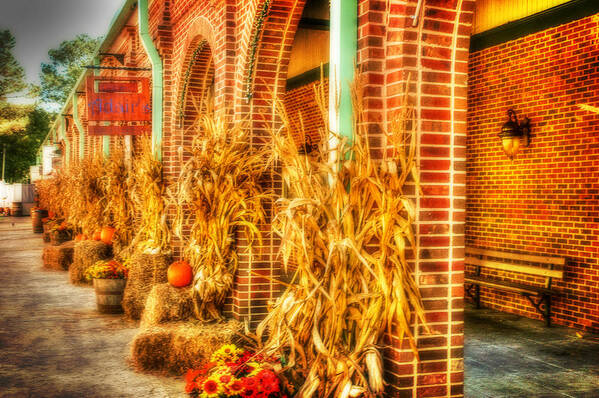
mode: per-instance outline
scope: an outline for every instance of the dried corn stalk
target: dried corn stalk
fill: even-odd
[[[281,254],[286,267],[292,259],[297,266],[292,281],[265,320],[259,325],[255,337],[266,352],[278,352],[288,358],[289,376],[301,385],[297,397],[371,397],[383,395],[384,385],[380,345],[383,334],[393,326],[400,340],[407,336],[413,352],[418,355],[410,324],[417,318],[424,322],[424,313],[418,288],[406,257],[409,250],[414,247],[413,223],[416,216],[412,201],[406,195],[405,188],[409,178],[418,183],[414,159],[416,150],[414,112],[407,104],[407,92],[403,111],[394,122],[388,136],[389,152],[381,162],[373,159],[362,117],[362,86],[358,84],[354,90],[355,138],[351,145],[341,136],[336,164],[328,163],[332,151],[326,147],[329,132],[322,132],[321,145],[317,154],[301,155],[287,127],[272,135],[275,158],[282,164],[284,182],[289,190],[288,198],[279,198],[273,228],[281,238]],[[316,98],[324,98],[321,92]]]
[[[144,136],[141,140],[140,151],[134,157],[129,183],[130,192],[134,206],[135,217],[137,221],[136,226],[137,232],[132,243],[135,249],[150,253],[170,252],[171,234],[166,219],[165,187],[162,177],[162,163],[156,159],[151,147],[151,139]]]
[[[259,181],[266,167],[264,152],[250,149],[248,133],[239,126],[229,126],[224,119],[208,114],[199,119],[196,133],[191,148],[190,159],[185,163],[169,195],[177,211],[173,224],[173,232],[184,244],[184,256],[194,268],[194,286],[193,293],[196,317],[202,320],[221,319],[221,307],[232,286],[238,263],[234,237],[236,232],[244,233],[249,247],[260,240],[259,224],[265,221],[263,201],[270,196],[261,187]]]

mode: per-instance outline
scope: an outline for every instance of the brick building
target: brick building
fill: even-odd
[[[366,81],[366,120],[375,152],[385,150],[383,135],[390,114],[399,109],[404,86],[410,77],[410,94],[418,116],[418,161],[424,194],[417,198],[417,250],[414,265],[433,335],[422,335],[420,325],[414,325],[421,355],[418,363],[407,346],[390,333],[385,362],[391,397],[444,397],[463,396],[463,363],[464,245],[565,256],[571,259],[562,287],[567,293],[555,303],[554,322],[593,330],[599,328],[598,271],[598,188],[596,179],[599,155],[596,116],[576,107],[579,100],[594,104],[597,79],[597,19],[590,12],[566,22],[553,18],[550,26],[515,37],[490,29],[509,21],[480,21],[494,12],[489,1],[479,1],[478,31],[469,52],[475,5],[475,0],[358,0],[356,13],[357,49],[354,58]],[[150,77],[153,90],[152,139],[162,158],[166,183],[177,175],[189,143],[188,132],[204,105],[226,113],[230,121],[248,121],[253,145],[267,145],[267,130],[280,123],[272,109],[272,99],[282,100],[294,126],[309,134],[325,124],[316,107],[313,88],[323,77],[328,91],[330,26],[329,0],[149,0],[126,0],[98,51],[96,75]],[[252,271],[270,277],[280,275],[276,238],[264,224],[264,246],[255,251],[252,258],[243,257],[226,313],[255,325],[265,313],[267,302],[277,296],[278,287],[267,278],[256,277]],[[93,153],[108,153],[118,138],[87,135],[85,83],[83,77],[69,98],[49,137],[65,143],[64,164]],[[509,106],[529,115],[533,122],[533,141],[512,163],[503,153],[497,135]],[[537,313],[519,296],[483,290],[483,304],[537,318]],[[274,169],[266,183],[280,192],[281,184]],[[136,139],[126,139],[126,144],[134,148]],[[524,12],[524,17],[544,8]],[[209,99],[198,107],[199,98]]]

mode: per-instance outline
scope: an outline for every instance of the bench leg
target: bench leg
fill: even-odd
[[[547,327],[551,327],[551,296],[547,295],[545,297],[545,308],[544,315]]]
[[[477,285],[475,287],[475,298],[476,308],[479,309],[481,308],[480,303],[480,287],[481,286]]]
[[[537,300],[536,302],[530,294],[523,294],[531,303],[535,308],[542,316],[545,321],[547,327],[551,327],[551,296],[546,294],[539,296],[538,302]]]

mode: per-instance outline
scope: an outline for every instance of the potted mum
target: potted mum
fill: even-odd
[[[97,307],[98,311],[102,313],[119,313],[123,312],[121,304],[126,283],[126,279],[128,274],[128,270],[126,266],[113,259],[111,260],[102,260],[97,262],[86,271],[86,278],[93,281],[93,285],[95,290]]]
[[[213,353],[209,363],[198,369],[189,369],[185,376],[186,386],[186,393],[193,398],[201,398],[205,397],[216,398],[234,397],[286,398],[293,394],[293,387],[277,373],[282,369],[282,362],[280,358],[272,356],[268,356],[241,349],[232,344],[226,344]]]

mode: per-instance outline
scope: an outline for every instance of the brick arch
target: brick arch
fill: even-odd
[[[202,36],[198,35],[191,40],[188,46],[181,70],[176,111],[176,127],[179,131],[180,138],[179,145],[182,146],[184,155],[190,148],[193,135],[191,131],[197,123],[199,117],[206,112],[214,110],[214,85],[215,71],[212,48],[207,40]]]
[[[291,1],[287,0],[264,0],[257,9],[245,65],[242,96],[246,98],[254,111],[264,114],[266,109],[271,108],[273,96],[279,97],[285,93],[285,86],[290,55],[294,39],[306,0]],[[265,17],[261,22],[262,10],[267,7],[268,11]],[[257,36],[257,45],[253,48],[252,43]],[[258,32],[257,26],[261,27]]]
[[[250,143],[256,148],[268,144],[270,135],[269,129],[280,122],[273,111],[273,98],[281,98],[284,94],[289,60],[294,39],[306,0],[264,0],[258,4],[250,34],[250,46],[247,50],[242,73],[237,75],[241,81],[236,82],[238,99],[241,105],[235,115],[242,120],[251,120],[250,129]],[[233,307],[235,315],[247,320],[252,328],[264,317],[267,311],[265,302],[276,298],[280,293],[281,286],[273,282],[281,277],[281,264],[278,256],[279,242],[272,232],[270,223],[274,206],[268,203],[266,221],[259,226],[263,236],[262,246],[253,248],[251,254],[243,250],[238,253],[240,261],[233,292]],[[280,195],[282,191],[282,184],[277,169],[272,169],[264,178],[263,184]],[[262,14],[266,4],[269,11],[262,20]],[[254,275],[256,273],[266,276],[268,281]],[[251,45],[254,40],[257,44],[254,52]],[[249,87],[251,91],[251,97],[247,97]],[[244,237],[238,237],[242,242]],[[257,31],[256,26],[262,27]]]

